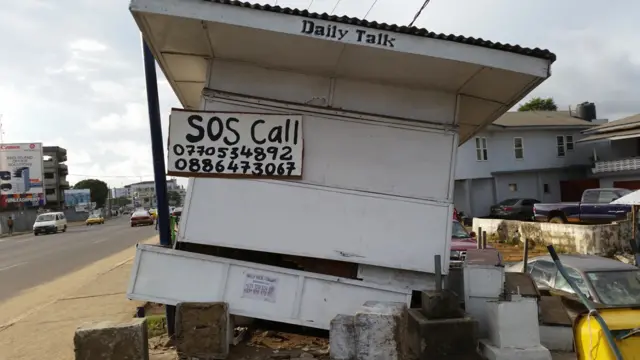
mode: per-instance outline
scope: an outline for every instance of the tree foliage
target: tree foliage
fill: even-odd
[[[535,97],[530,100],[521,106],[519,107],[518,111],[557,111],[558,108],[553,98],[546,98],[544,99],[540,97]]]
[[[96,203],[96,207],[99,208],[103,207],[105,203],[108,196],[109,190],[108,185],[104,182],[100,180],[96,179],[87,179],[79,182],[74,186],[74,189],[89,189],[91,194],[91,201]]]
[[[169,204],[177,207],[182,206],[182,199],[181,194],[177,191],[169,191],[168,194],[168,202]]]

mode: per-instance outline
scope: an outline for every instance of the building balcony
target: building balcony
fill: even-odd
[[[595,162],[595,166],[592,170],[593,174],[606,173],[625,171],[635,171],[640,170],[640,157],[635,157],[633,158],[621,159],[617,160],[603,161],[599,161]]]

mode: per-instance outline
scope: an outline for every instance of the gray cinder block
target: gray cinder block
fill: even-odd
[[[355,331],[354,316],[339,314],[330,321],[330,360],[356,360],[356,338]]]
[[[94,323],[83,325],[77,328],[74,336],[75,360],[110,360],[114,359],[149,360],[148,347],[148,342],[146,320],[137,318],[128,322],[118,323],[107,321]]]
[[[355,314],[356,360],[404,360],[407,356],[407,305],[403,303],[389,302],[380,302],[370,301],[365,303],[361,309]]]
[[[195,358],[201,360],[220,359],[224,359],[228,356],[229,350],[229,323],[228,304],[223,302],[197,303],[186,302],[177,304],[176,311],[175,342],[179,357],[188,359]]]

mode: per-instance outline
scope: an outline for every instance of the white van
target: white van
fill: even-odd
[[[37,217],[33,227],[33,231],[36,236],[43,233],[56,233],[59,231],[66,232],[67,226],[67,220],[63,212],[50,212],[48,213],[41,214]]]

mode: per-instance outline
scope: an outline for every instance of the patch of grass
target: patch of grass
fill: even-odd
[[[159,336],[166,333],[167,329],[166,328],[166,315],[151,315],[146,317],[148,333],[148,337],[150,338],[154,337]]]

